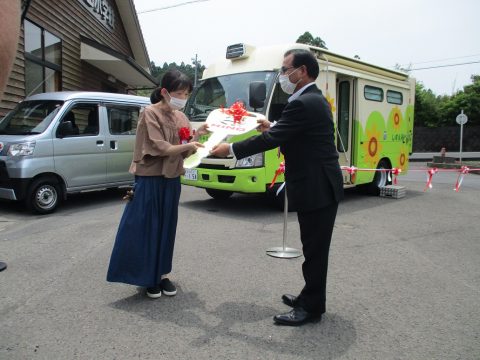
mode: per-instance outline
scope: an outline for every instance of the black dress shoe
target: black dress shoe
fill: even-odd
[[[283,296],[282,294],[282,300],[284,304],[292,308],[296,306],[297,297],[293,295],[288,294],[284,294]]]
[[[321,320],[322,314],[309,313],[301,307],[294,307],[292,310],[286,313],[274,316],[275,323],[283,325],[293,326],[297,326],[302,325],[309,322],[317,322]]]

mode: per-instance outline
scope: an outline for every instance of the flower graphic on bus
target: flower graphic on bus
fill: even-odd
[[[402,114],[400,108],[397,106],[395,106],[390,113],[389,120],[393,126],[393,130],[396,131],[400,131],[402,124]]]
[[[332,116],[336,110],[335,103],[335,99],[331,97],[330,96],[328,92],[326,95],[326,99],[330,106],[332,112]]]
[[[400,169],[405,170],[407,165],[408,155],[409,152],[407,146],[403,145],[401,145],[398,157],[398,166]]]
[[[376,168],[377,163],[379,162],[380,154],[382,149],[381,138],[382,135],[380,130],[378,130],[376,124],[373,124],[371,128],[366,128],[365,132],[366,138],[362,146],[365,154],[364,159],[365,164],[371,168]]]

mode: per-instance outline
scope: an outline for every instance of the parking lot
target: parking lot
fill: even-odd
[[[288,309],[279,300],[283,293],[298,293],[302,287],[301,258],[287,260],[266,256],[265,249],[282,244],[283,215],[260,196],[236,195],[225,201],[214,201],[201,189],[182,187],[172,280],[178,284],[179,292],[174,298],[149,299],[136,287],[105,282],[105,276],[116,230],[124,205],[119,192],[88,193],[72,197],[52,215],[38,216],[27,214],[21,206],[6,202],[0,202],[0,260],[8,262],[8,269],[0,273],[0,359],[373,359],[480,359],[480,175],[467,174],[459,193],[453,191],[456,173],[438,173],[433,180],[433,188],[425,192],[426,172],[413,171],[398,180],[407,190],[406,197],[399,200],[365,196],[354,189],[346,190],[346,199],[340,206],[332,242],[327,293],[327,312],[321,323],[294,328],[273,325],[272,316]],[[295,212],[288,214],[287,246],[300,248],[299,231]],[[426,164],[413,162],[413,169],[423,169]]]

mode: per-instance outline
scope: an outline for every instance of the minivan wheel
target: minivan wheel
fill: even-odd
[[[234,193],[230,191],[220,190],[207,188],[205,189],[208,195],[217,200],[222,200],[227,199]]]
[[[55,179],[47,178],[41,178],[34,181],[31,185],[29,189],[29,194],[26,201],[27,208],[31,211],[40,214],[47,214],[52,212],[56,209],[59,204],[61,197],[61,189],[59,184]]]

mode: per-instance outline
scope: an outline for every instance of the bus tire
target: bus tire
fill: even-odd
[[[380,195],[380,188],[387,185],[391,185],[392,181],[388,179],[388,173],[384,171],[376,171],[372,182],[367,185],[366,190],[368,194],[376,196]],[[391,169],[388,160],[382,159],[377,166],[377,170],[382,169]]]
[[[62,190],[60,185],[56,179],[52,177],[44,177],[34,180],[29,187],[26,200],[26,206],[29,211],[42,215],[51,213],[56,210],[62,198]]]
[[[211,189],[207,188],[205,189],[208,195],[217,200],[224,200],[229,198],[233,193],[232,191],[227,191],[223,190]]]

